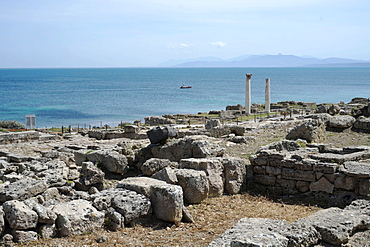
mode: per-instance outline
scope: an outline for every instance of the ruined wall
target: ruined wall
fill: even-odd
[[[327,200],[332,206],[345,206],[355,199],[360,198],[370,198],[370,147],[352,147],[341,149],[329,149],[320,145],[303,148],[295,146],[289,150],[272,145],[266,149],[262,149],[255,155],[250,157],[252,175],[252,186],[261,192],[273,194],[278,196],[291,195],[303,195],[317,197]]]

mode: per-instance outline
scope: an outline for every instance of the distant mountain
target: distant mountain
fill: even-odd
[[[158,66],[165,67],[303,67],[307,66],[312,67],[349,66],[353,66],[370,67],[370,61],[365,61],[342,58],[334,58],[336,57],[321,59],[305,56],[306,57],[301,57],[293,55],[285,55],[280,54],[276,55],[247,55],[236,57],[231,59],[225,60],[218,58],[213,57],[201,58],[185,60],[171,60]]]

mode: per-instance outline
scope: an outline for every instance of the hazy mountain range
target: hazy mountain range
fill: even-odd
[[[172,60],[159,64],[160,67],[310,67],[308,66],[315,67],[370,67],[370,61],[349,59],[345,58],[338,58],[334,57],[322,59],[311,57],[303,57],[292,55],[285,55],[279,54],[277,55],[246,55],[225,60],[215,57],[205,57],[183,60]]]

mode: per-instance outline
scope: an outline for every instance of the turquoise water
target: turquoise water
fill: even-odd
[[[321,103],[332,102],[348,102],[355,97],[370,97],[370,68],[107,68],[105,69],[0,69],[0,85],[1,89],[0,106],[0,120],[14,120],[24,123],[26,114],[36,114],[37,127],[56,127],[81,124],[95,125],[108,124],[112,126],[121,122],[132,122],[148,116],[181,113],[190,113],[207,112],[211,110],[223,110],[228,105],[245,104],[245,73],[252,73],[251,87],[252,93],[252,103],[264,103],[264,96],[265,78],[271,78],[271,102],[290,100]],[[192,89],[180,89],[180,85],[191,85]]]

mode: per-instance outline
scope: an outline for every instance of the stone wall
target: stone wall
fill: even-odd
[[[35,140],[39,139],[40,135],[40,133],[36,131],[24,131],[22,132],[14,132],[4,133],[0,134],[0,144],[6,144],[11,143],[28,141]]]
[[[331,206],[345,206],[355,199],[360,198],[370,198],[370,147],[349,147],[341,149],[331,148],[325,145],[313,144],[306,147],[301,147],[298,142],[290,141],[282,141],[260,148],[256,155],[250,156],[252,176],[252,186],[260,192],[272,194],[279,196],[290,195],[298,195],[302,194],[308,196],[318,197],[325,200]]]

